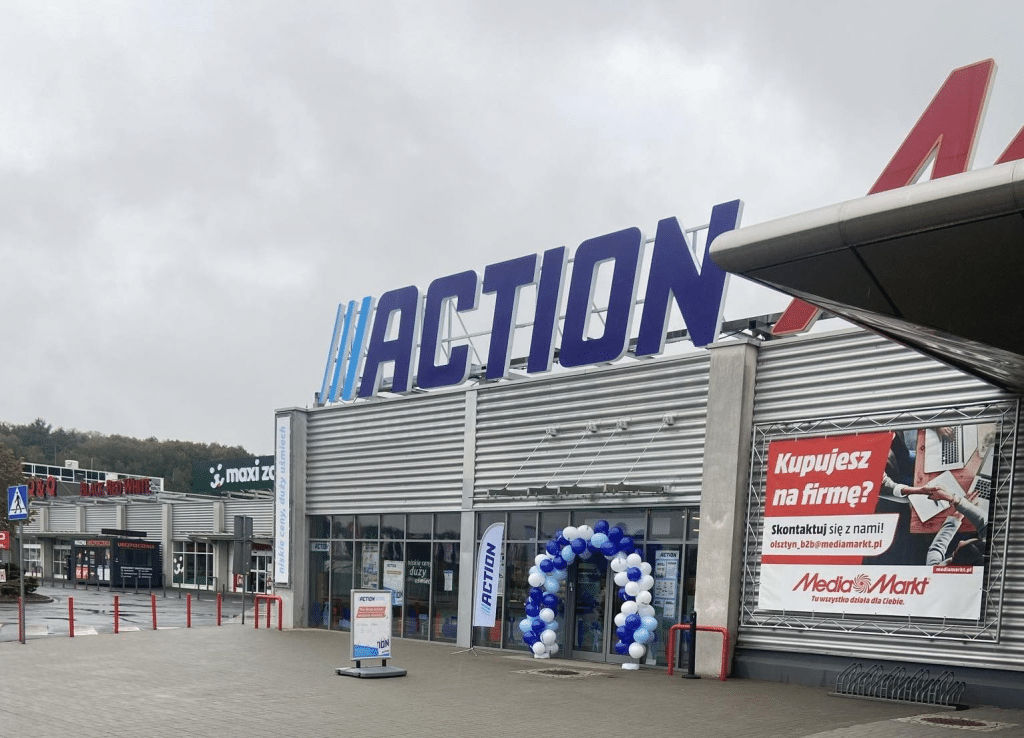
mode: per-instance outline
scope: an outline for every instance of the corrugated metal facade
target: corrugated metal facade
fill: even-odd
[[[698,502],[699,498],[706,422],[709,358],[705,351],[687,357],[592,370],[542,380],[486,386],[479,391],[476,415],[474,506],[480,508],[534,507],[552,503],[554,488],[648,485],[666,487],[667,493],[643,497],[641,504]],[[638,499],[622,493],[601,493],[590,504],[637,505]],[[530,488],[546,488],[550,492],[522,500]]]
[[[73,532],[77,532],[79,528],[78,513],[78,507],[70,505],[56,505],[50,508],[49,530],[56,532],[64,531]]]
[[[214,507],[212,503],[206,502],[191,503],[187,502],[178,502],[171,505],[173,539],[186,539],[190,533],[205,533],[216,532],[214,524]]]
[[[853,331],[823,336],[811,336],[765,344],[760,349],[754,410],[755,442],[751,473],[751,505],[748,516],[742,607],[738,646],[742,648],[812,653],[1024,670],[1024,517],[1019,500],[1014,515],[1010,514],[1012,489],[1022,490],[1024,475],[1019,467],[1012,482],[1007,472],[1012,466],[1013,445],[1021,428],[1014,428],[1017,400],[988,385],[872,334]],[[764,520],[763,491],[766,477],[764,448],[772,437],[828,434],[826,425],[815,425],[815,419],[844,418],[841,426],[848,430],[871,427],[874,421],[899,425],[918,415],[941,421],[955,408],[973,407],[984,413],[1002,412],[1001,479],[991,518],[992,559],[986,573],[989,581],[985,610],[979,623],[958,627],[921,619],[902,624],[859,618],[849,620],[757,612],[761,528]]]
[[[85,507],[86,513],[86,530],[93,532],[98,532],[103,528],[117,528],[117,510],[115,506],[111,505],[91,505]]]
[[[466,393],[459,391],[334,407],[310,413],[307,430],[306,514],[404,512],[457,510],[461,507]]]
[[[158,540],[162,538],[162,504],[131,504],[127,505],[126,521],[127,529],[146,532],[148,538]]]
[[[253,518],[253,532],[255,536],[264,537],[273,537],[273,503],[268,501],[225,501],[225,523],[227,531],[233,531],[233,516],[247,516]]]

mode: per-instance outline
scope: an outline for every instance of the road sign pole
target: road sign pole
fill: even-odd
[[[25,619],[24,615],[25,605],[25,578],[23,548],[23,529],[24,521],[28,518],[29,504],[28,489],[26,485],[16,485],[8,487],[8,504],[7,511],[8,521],[18,521],[18,541],[20,577],[19,582],[20,598],[19,617],[20,643],[25,644]]]
[[[21,643],[25,645],[25,607],[26,603],[25,596],[25,576],[23,550],[23,522],[19,521],[18,529],[19,545],[20,590],[20,594],[22,606],[19,609],[19,630],[21,638]]]

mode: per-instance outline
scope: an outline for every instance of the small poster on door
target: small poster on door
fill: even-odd
[[[378,576],[379,544],[375,543],[364,543],[362,550],[361,585],[362,589],[374,589],[378,588]]]
[[[385,560],[383,563],[383,588],[392,591],[392,604],[396,606],[403,606],[404,598],[404,585],[405,563],[402,561]]]
[[[664,612],[674,612],[677,597],[679,580],[679,567],[680,551],[658,551],[655,556],[654,575],[653,605],[657,608],[662,608]]]

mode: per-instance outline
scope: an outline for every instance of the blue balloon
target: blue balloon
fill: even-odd
[[[652,640],[653,634],[647,629],[641,627],[634,630],[633,637],[634,641],[641,644],[647,644]]]
[[[544,586],[543,584],[544,589],[547,593],[556,594],[560,589],[560,582],[556,578],[549,576],[545,581]]]
[[[610,541],[605,533],[595,533],[591,538],[589,543],[594,549],[600,550],[604,544]]]
[[[531,600],[525,604],[525,614],[533,619],[539,615],[540,609],[539,604]]]
[[[652,632],[652,633],[656,631],[658,627],[658,621],[656,617],[652,616],[641,616],[641,627],[642,627]]]
[[[575,554],[571,546],[567,545],[562,548],[561,552],[561,556],[567,564],[571,564],[575,559]]]
[[[532,632],[532,619],[528,618],[525,618],[518,622],[518,626],[522,633]]]
[[[626,591],[624,587],[620,587],[618,591],[618,596],[620,600],[625,601],[634,600],[636,597],[629,595]]]
[[[616,628],[616,636],[618,637],[619,641],[628,644],[633,642],[633,632],[624,626],[620,626]]]
[[[559,552],[560,548],[556,540],[549,540],[546,545],[545,549],[547,553],[553,556]]]
[[[543,606],[556,611],[560,603],[559,597],[555,594],[549,593],[545,593],[542,599]]]
[[[642,623],[641,616],[635,613],[626,616],[624,626],[631,632],[632,632],[638,629]]]
[[[615,556],[618,553],[619,549],[617,544],[609,540],[601,546],[601,553],[610,558]]]
[[[548,628],[549,629],[553,631],[557,631],[559,626],[558,620],[554,620],[546,624]]]
[[[542,559],[539,565],[541,572],[545,573],[549,573],[555,568],[552,559]]]
[[[563,570],[567,568],[567,562],[560,554],[556,554],[551,560],[554,568],[558,570]]]
[[[620,655],[627,655],[629,650],[629,644],[621,640],[616,642],[614,648],[616,653]]]
[[[571,543],[571,547],[572,551],[576,554],[582,554],[587,548],[587,540],[580,538],[575,538]]]
[[[567,571],[564,569],[554,569],[549,576],[560,582],[567,580]]]
[[[607,520],[601,519],[594,524],[593,529],[596,533],[607,533],[609,529],[609,524]]]
[[[532,630],[535,634],[539,635],[547,626],[545,622],[539,619],[534,619],[532,623]]]
[[[636,549],[635,544],[632,538],[627,536],[623,536],[618,543],[619,545],[619,550],[623,553],[628,554],[633,553]]]
[[[539,640],[539,638],[537,634],[531,630],[531,631],[523,634],[523,640],[526,644],[531,646]]]
[[[581,554],[580,552],[579,558],[583,560],[587,560],[591,558],[593,554],[589,548],[586,548]]]
[[[559,546],[563,547],[569,544],[569,541],[563,535],[559,534],[556,540]]]
[[[627,576],[630,581],[638,581],[642,578],[643,574],[642,570],[637,567],[629,567],[626,571]]]
[[[622,538],[624,534],[621,528],[617,526],[612,526],[614,527],[609,528],[607,532],[608,539],[613,542],[618,543]]]
[[[529,591],[528,599],[534,600],[540,602],[545,592],[541,587],[532,587]]]

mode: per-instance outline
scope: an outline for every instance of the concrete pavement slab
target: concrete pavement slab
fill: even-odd
[[[480,650],[459,654],[454,646],[405,640],[395,640],[392,664],[407,669],[409,675],[395,679],[348,679],[335,675],[335,668],[350,666],[348,634],[313,630],[283,631],[234,627],[202,627],[98,635],[89,639],[49,638],[20,643],[0,643],[0,738],[91,736],[198,736],[241,737],[368,734],[380,736],[521,738],[529,734],[675,735],[750,738],[868,738],[872,736],[923,738],[964,735],[950,727],[897,720],[936,713],[934,708],[829,697],[824,689],[746,680],[685,680],[653,668],[630,673],[615,666],[563,660],[536,660],[525,654]],[[1024,713],[986,708],[942,714],[1007,723],[991,735],[1017,738],[1024,734]]]

